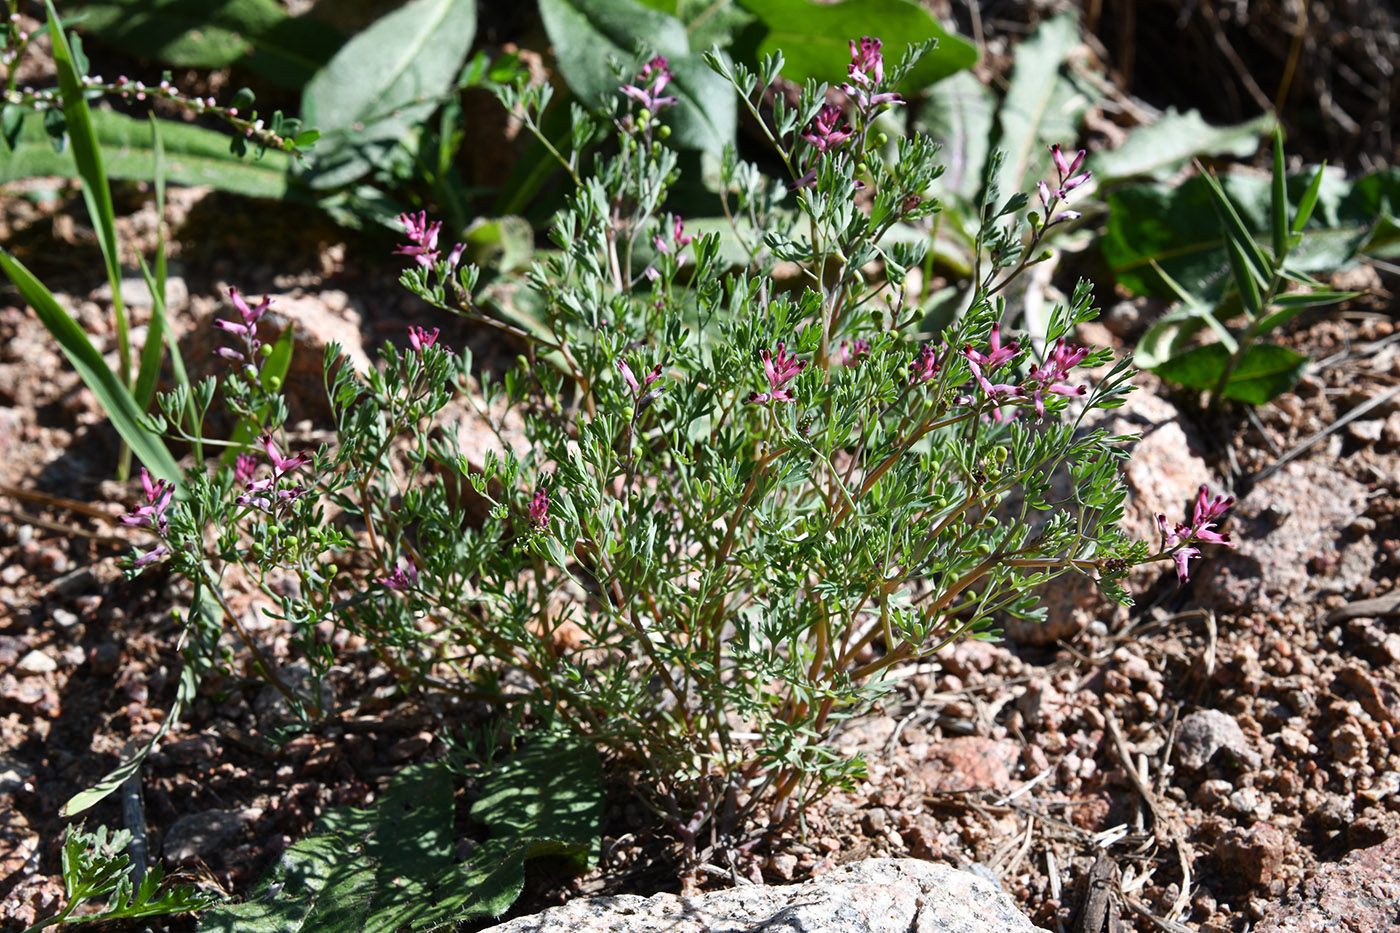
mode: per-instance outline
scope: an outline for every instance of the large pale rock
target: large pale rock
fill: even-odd
[[[1012,903],[994,882],[943,864],[909,859],[872,859],[845,866],[806,883],[787,886],[748,886],[690,897],[661,894],[648,898],[628,895],[582,899],[490,928],[483,933],[756,933],[1034,933],[1039,930]]]
[[[1367,488],[1325,461],[1291,462],[1256,486],[1227,513],[1226,527],[1236,548],[1208,547],[1198,574],[1197,594],[1203,603],[1221,612],[1278,610],[1313,593],[1351,593],[1372,574],[1375,546],[1367,537],[1337,547],[1346,537],[1345,532],[1367,508]]]
[[[1351,852],[1338,863],[1324,865],[1281,902],[1270,906],[1255,929],[1256,933],[1314,933],[1318,931],[1379,931],[1400,929],[1400,838],[1393,838],[1377,846]]]

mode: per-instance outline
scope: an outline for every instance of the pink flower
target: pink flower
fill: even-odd
[[[310,462],[312,458],[310,454],[304,451],[291,457],[283,457],[280,453],[273,438],[270,434],[264,434],[260,439],[274,468],[275,475],[279,477]]]
[[[170,554],[170,549],[165,545],[159,545],[146,553],[136,558],[132,564],[133,569],[138,569],[157,560]]]
[[[852,61],[848,66],[848,75],[851,80],[863,87],[871,87],[884,81],[882,46],[881,40],[864,37],[858,42],[853,39],[849,41],[849,49]]]
[[[251,482],[255,473],[257,462],[253,455],[246,453],[241,453],[236,456],[234,467],[235,481],[246,484]]]
[[[659,363],[644,375],[642,384],[638,382],[625,360],[620,357],[615,364],[635,398],[642,392],[644,387],[649,389],[652,384],[662,377],[663,365]]]
[[[620,89],[622,93],[636,100],[653,114],[677,102],[675,97],[662,97],[662,93],[673,77],[669,67],[668,59],[658,55],[643,65],[641,71],[635,80],[635,84],[623,85]]]
[[[393,254],[412,256],[421,267],[430,267],[435,264],[439,256],[438,241],[441,225],[440,221],[428,222],[425,211],[419,211],[416,216],[407,212],[399,215],[399,221],[404,227],[410,243],[400,245]]]
[[[826,104],[819,111],[805,130],[801,133],[802,138],[819,152],[824,153],[836,149],[847,141],[853,133],[849,125],[843,121],[840,108],[832,104]]]
[[[914,384],[925,384],[932,380],[941,369],[939,355],[931,344],[925,342],[909,365],[910,375],[910,382]]]
[[[229,297],[240,316],[241,321],[232,321],[221,319],[214,320],[213,325],[222,330],[242,337],[244,341],[244,350],[222,347],[218,348],[214,351],[223,358],[235,362],[246,362],[260,345],[256,338],[256,325],[271,305],[271,299],[265,296],[259,304],[250,307],[235,287],[229,287],[228,292]]]
[[[674,250],[678,253],[687,245],[693,241],[693,236],[684,235],[683,219],[677,215],[673,220],[672,233],[669,241],[661,234],[654,235],[652,241],[654,248],[660,253],[668,255]],[[677,264],[683,264],[683,257]]]
[[[864,37],[860,41],[850,40],[849,47],[852,60],[848,67],[848,82],[842,85],[842,89],[855,100],[862,112],[869,112],[889,104],[902,102],[900,96],[893,92],[874,93],[875,89],[885,81],[881,40]]]
[[[416,326],[408,326],[408,338],[413,349],[421,355],[426,348],[434,345],[439,335],[439,328],[434,328],[430,330]]]
[[[401,591],[412,589],[417,587],[419,579],[419,571],[411,558],[407,558],[402,564],[398,565],[386,576],[379,578],[375,581],[390,589]]]
[[[858,339],[853,342],[841,341],[839,351],[839,358],[842,364],[848,368],[858,366],[864,357],[869,354],[871,347],[868,341],[862,339]]]
[[[1059,188],[1058,195],[1062,199],[1071,191],[1080,186],[1090,178],[1092,173],[1086,172],[1079,175],[1074,175],[1085,158],[1086,151],[1082,149],[1078,151],[1073,161],[1068,163],[1064,155],[1060,144],[1056,143],[1050,147],[1054,163],[1056,167],[1059,180]]]
[[[164,513],[173,498],[173,484],[169,484],[163,479],[153,482],[146,468],[142,467],[140,471],[140,477],[147,504],[134,508],[119,519],[123,524],[135,527],[150,527],[162,534],[166,531],[167,523]]]
[[[770,387],[770,391],[764,393],[754,392],[746,402],[754,404],[782,401],[796,401],[796,396],[783,386],[799,375],[808,363],[786,354],[784,343],[780,342],[777,346],[776,356],[766,349],[759,352]]]
[[[1038,415],[1044,416],[1043,392],[1069,397],[1086,395],[1087,390],[1084,385],[1072,386],[1066,382],[1069,370],[1080,363],[1088,354],[1088,349],[1067,344],[1064,338],[1060,338],[1045,365],[1032,367],[1028,376],[1034,384],[1029,392]]]
[[[1192,533],[1194,540],[1234,547],[1228,532],[1218,532],[1214,530],[1216,520],[1235,503],[1234,496],[1219,495],[1210,500],[1207,485],[1203,484],[1198,491],[1198,496],[1193,510]]]
[[[549,508],[551,500],[544,486],[540,486],[535,493],[528,508],[529,519],[539,530],[548,527],[549,517]]]
[[[971,345],[965,345],[963,354],[968,361],[974,377],[985,393],[993,399],[1015,394],[1019,389],[1016,385],[1005,383],[992,383],[986,375],[1015,357],[1020,351],[1019,345],[1014,341],[1003,344],[1001,340],[1000,325],[997,323],[992,325],[987,353],[972,349]]]

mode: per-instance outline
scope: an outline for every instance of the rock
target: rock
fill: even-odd
[[[54,672],[58,666],[56,660],[44,652],[37,650],[32,650],[22,657],[17,664],[17,669],[25,673],[37,675],[45,674]]]
[[[787,886],[753,885],[688,897],[662,893],[649,898],[631,895],[581,899],[487,929],[484,933],[754,933],[911,933],[1034,933],[1038,930],[992,882],[942,864],[906,859],[873,859],[847,865],[806,883]]]
[[[946,740],[933,747],[927,760],[919,764],[918,772],[929,792],[949,792],[989,790],[1005,791],[1010,789],[1014,771],[1021,757],[1020,747],[1015,742],[976,736],[966,736]]]
[[[1236,548],[1211,547],[1195,575],[1197,596],[1203,604],[1220,612],[1276,611],[1301,600],[1305,593],[1353,592],[1369,577],[1374,566],[1375,543],[1365,538],[1338,547],[1346,529],[1367,510],[1367,488],[1322,460],[1291,462],[1256,486],[1226,514],[1225,529],[1230,532]]]
[[[18,758],[0,753],[0,794],[11,794],[24,789],[34,777],[35,773],[31,766]]]
[[[244,815],[238,811],[214,809],[181,817],[167,829],[163,841],[163,852],[165,859],[175,865],[197,856],[203,857],[211,854],[241,830],[245,822]]]
[[[1285,841],[1283,834],[1276,828],[1266,823],[1256,822],[1246,831],[1235,829],[1222,836],[1215,846],[1214,853],[1224,872],[1252,886],[1266,886],[1275,876],[1283,861]]]
[[[1351,437],[1364,443],[1374,443],[1381,438],[1384,426],[1384,422],[1380,420],[1355,421],[1347,425],[1347,430]]]
[[[1314,873],[1280,902],[1270,906],[1254,928],[1254,933],[1307,933],[1330,930],[1382,931],[1400,929],[1400,837],[1394,837],[1377,846],[1351,852],[1338,863],[1320,865]]]
[[[1194,712],[1182,719],[1176,749],[1177,764],[1193,771],[1202,770],[1222,748],[1227,751],[1237,764],[1257,768],[1261,765],[1261,758],[1234,719],[1220,710],[1207,709]]]
[[[1337,677],[1337,683],[1346,687],[1354,694],[1361,705],[1370,715],[1380,721],[1387,721],[1394,725],[1400,725],[1400,687],[1389,681],[1374,677],[1359,665],[1353,665],[1342,670]]]

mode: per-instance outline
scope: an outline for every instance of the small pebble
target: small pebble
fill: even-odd
[[[57,670],[58,665],[55,659],[39,650],[33,650],[20,659],[17,665],[18,670],[31,674],[46,674]]]

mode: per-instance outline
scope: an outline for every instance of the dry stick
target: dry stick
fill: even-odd
[[[1327,427],[1315,433],[1291,449],[1271,465],[1250,478],[1250,484],[1257,484],[1274,473],[1284,465],[1311,448],[1316,443],[1375,408],[1380,406],[1400,394],[1400,386],[1395,386],[1383,394],[1358,405]]]
[[[1111,708],[1105,705],[1102,710],[1105,723],[1113,741],[1113,745],[1125,773],[1138,792],[1153,818],[1153,833],[1159,845],[1164,847],[1169,843],[1175,849],[1182,875],[1182,881],[1178,895],[1169,912],[1171,916],[1179,915],[1190,899],[1192,879],[1190,861],[1185,844],[1178,834],[1166,825],[1158,798],[1133,764],[1132,755],[1117,719]]]
[[[89,539],[102,544],[110,544],[126,547],[131,545],[130,541],[121,537],[93,532],[79,527],[52,521],[31,514],[17,508],[0,512],[0,514],[17,520],[21,522],[61,534],[68,534]]]

